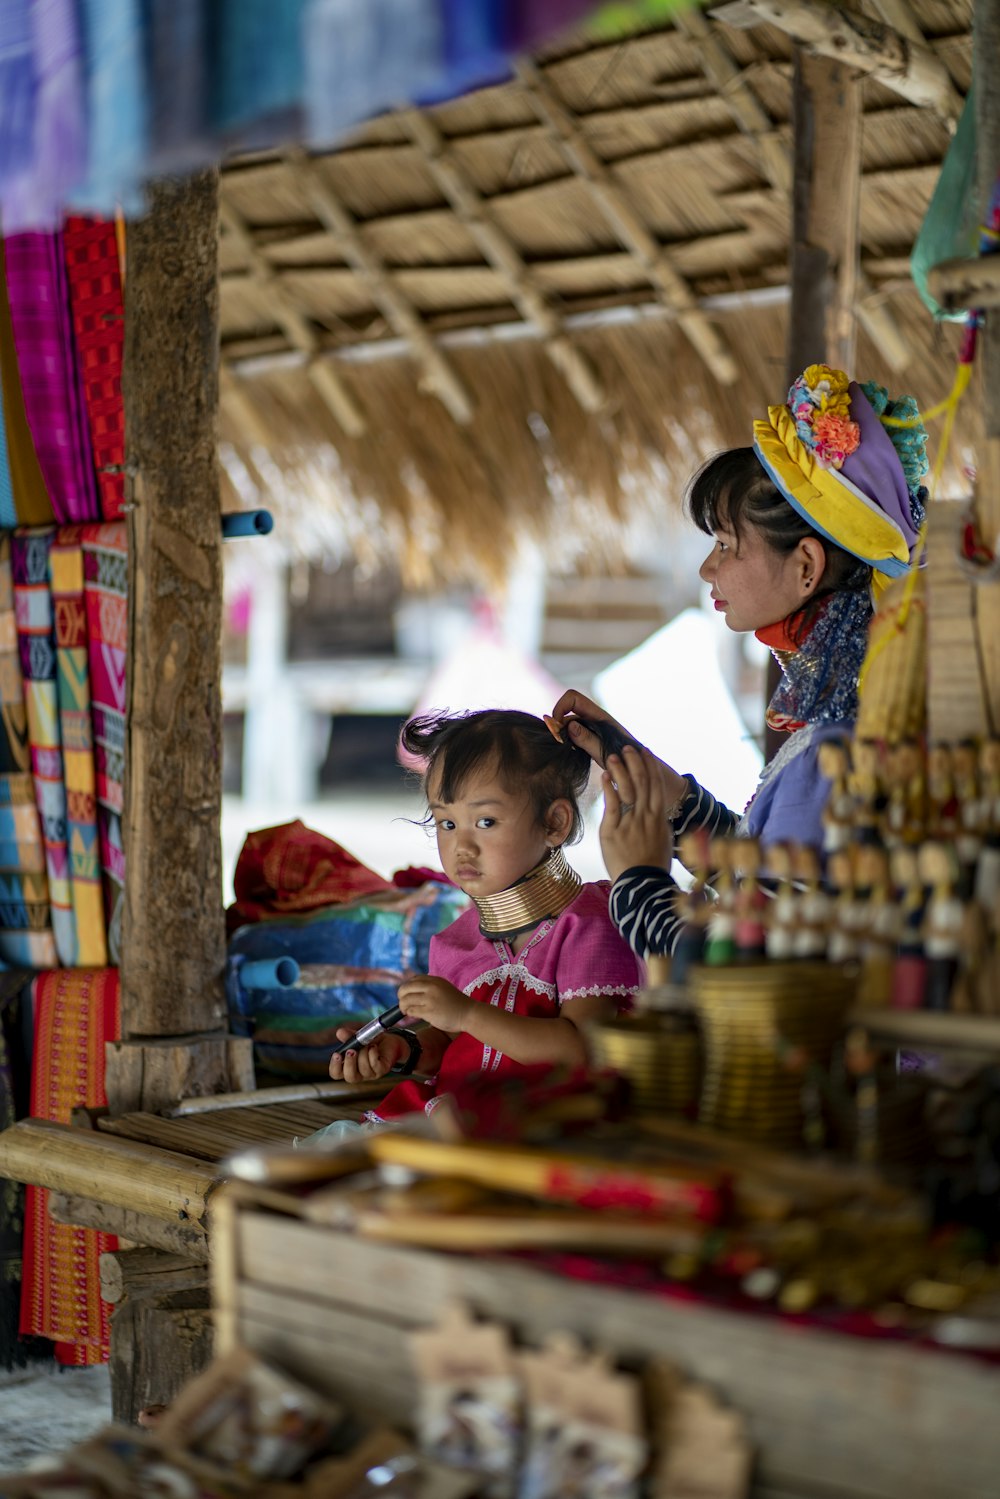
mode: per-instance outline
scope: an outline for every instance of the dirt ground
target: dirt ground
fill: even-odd
[[[52,1362],[10,1372],[0,1371],[0,1474],[19,1471],[40,1459],[64,1452],[111,1421],[110,1381],[107,1365],[84,1368],[60,1368]]]

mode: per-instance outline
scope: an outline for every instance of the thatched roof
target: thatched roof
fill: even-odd
[[[534,60],[512,80],[429,110],[381,116],[328,155],[247,158],[227,165],[221,183],[222,433],[226,473],[248,497],[256,487],[302,515],[336,514],[353,544],[395,552],[412,573],[504,563],[523,526],[564,547],[614,536],[623,508],[678,495],[696,464],[723,444],[747,441],[751,417],[782,392],[787,301],[791,41],[770,25],[739,31],[696,12],[671,26],[607,45],[579,40]],[[950,137],[945,118],[868,78],[864,98],[858,370],[930,405],[950,389],[958,330],[932,322],[908,279],[908,258]],[[961,95],[970,85],[971,5],[965,0],[890,0],[921,33]],[[958,458],[976,436],[974,392],[959,423]]]

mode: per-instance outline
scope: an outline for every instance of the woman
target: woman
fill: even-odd
[[[790,736],[763,773],[743,816],[721,805],[689,774],[684,776],[646,752],[627,747],[604,765],[606,809],[601,831],[602,847],[613,883],[610,909],[623,934],[639,954],[671,951],[681,924],[674,910],[676,887],[668,871],[675,837],[703,828],[711,835],[748,834],[766,844],[788,841],[823,847],[822,813],[829,784],[817,765],[822,743],[851,734],[857,714],[858,680],[874,598],[888,582],[909,570],[923,519],[926,433],[912,397],[891,402],[881,386],[853,382],[841,371],[814,364],[794,383],[784,406],[769,407],[767,419],[755,422],[753,447],[726,451],[709,462],[694,479],[688,499],[692,519],[715,543],[699,572],[730,630],[752,632],[774,652],[783,676],[768,708],[767,723]],[[590,699],[572,689],[561,697],[552,712],[577,744],[603,765],[599,739],[575,718],[609,719]],[[887,417],[916,426],[882,425]]]

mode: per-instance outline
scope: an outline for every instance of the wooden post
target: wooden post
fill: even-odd
[[[178,1068],[161,1068],[161,1076],[182,1078],[187,1038],[219,1037],[212,1087],[231,1087],[221,977],[225,954],[221,893],[221,643],[222,573],[216,422],[218,398],[217,173],[207,172],[186,181],[161,181],[150,188],[150,212],[129,228],[124,385],[126,403],[127,467],[130,478],[128,721],[124,825],[126,877],[121,974],[122,1045],[108,1058],[109,1074],[129,1062],[129,1075],[141,1079],[142,1068],[126,1055],[146,1038],[177,1038]],[[176,1102],[176,1098],[153,1099],[146,1091],[144,1107]]]
[[[984,223],[1000,166],[1000,77],[996,66],[1000,55],[1000,0],[975,0],[973,31],[973,65],[976,106],[978,181],[981,219]],[[1000,307],[987,310],[979,348],[984,425],[984,449],[978,456],[977,520],[981,537],[993,547],[1000,532]],[[990,734],[1000,733],[1000,585],[983,585],[976,589],[976,619],[983,665],[986,720]]]
[[[861,164],[861,98],[859,78],[842,63],[794,49],[792,130],[794,149],[792,230],[787,367],[788,385],[811,363],[826,363],[853,374],[856,340],[855,316],[859,273],[859,219]],[[769,761],[785,741],[785,735],[766,730],[765,756]],[[773,659],[769,664],[766,692],[769,700],[781,676]]]

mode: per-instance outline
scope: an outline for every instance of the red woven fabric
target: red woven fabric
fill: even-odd
[[[101,513],[106,520],[118,519],[124,498],[124,415],[121,383],[124,339],[124,309],[116,228],[113,222],[71,216],[65,223],[64,238],[71,313],[100,498]]]
[[[117,1248],[117,1238],[96,1231],[57,1224],[48,1217],[48,1190],[29,1185],[26,1200],[20,1333],[52,1338],[59,1363],[88,1364],[107,1361],[109,1342],[109,1307],[100,1297],[99,1254]],[[105,1044],[120,1037],[118,969],[68,969],[40,974],[33,983],[34,1024],[31,1117],[69,1124],[71,1110],[76,1106],[104,1107]]]
[[[235,904],[226,912],[229,931],[241,924],[343,904],[365,897],[394,891],[394,887],[335,842],[306,827],[300,820],[248,834],[238,859],[234,877]]]

